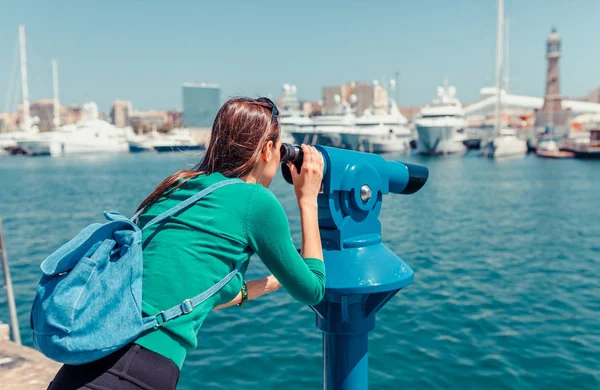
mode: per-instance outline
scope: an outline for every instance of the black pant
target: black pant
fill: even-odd
[[[135,344],[129,344],[120,350],[106,357],[94,362],[82,365],[63,365],[49,386],[48,390],[65,390],[78,389],[101,390],[137,390],[141,389],[148,390],[175,390],[180,373],[178,367],[169,359]]]

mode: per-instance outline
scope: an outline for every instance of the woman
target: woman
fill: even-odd
[[[281,133],[277,107],[268,99],[235,98],[227,101],[219,111],[213,124],[211,140],[203,160],[192,170],[178,172],[166,179],[139,206],[145,210],[139,220],[140,227],[156,216],[211,185],[229,178],[241,178],[243,182],[217,189],[192,206],[160,223],[145,230],[143,238],[144,264],[142,309],[145,315],[152,315],[207,290],[238,266],[242,265],[240,272],[217,293],[192,311],[142,336],[133,343],[99,361],[79,366],[63,366],[51,384],[49,389],[175,389],[187,350],[197,346],[197,332],[210,311],[234,305],[243,305],[246,301],[276,290],[282,285],[295,299],[305,304],[317,304],[324,296],[325,270],[318,226],[317,197],[322,181],[323,159],[314,147],[303,145],[304,162],[300,173],[290,164],[301,217],[302,233],[302,257],[296,250],[291,239],[287,218],[281,204],[267,188],[276,174],[280,160]],[[256,252],[272,274],[267,278],[244,282],[244,276],[250,256]]]

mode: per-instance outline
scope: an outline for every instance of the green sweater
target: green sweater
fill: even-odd
[[[260,184],[241,183],[224,187],[216,190],[182,212],[160,224],[150,226],[143,234],[144,271],[143,278],[143,313],[150,315],[169,308],[208,289],[220,280],[240,263],[247,262],[252,254],[256,253],[271,272],[292,297],[304,304],[317,304],[324,296],[325,268],[322,260],[310,258],[303,259],[298,253],[292,241],[287,218],[282,206],[274,195]],[[221,290],[190,313],[171,321],[162,327],[140,337],[136,343],[168,358],[181,368],[186,355],[186,350],[197,346],[197,334],[204,320],[214,307],[232,301],[240,291],[247,265]],[[139,221],[142,226],[156,216],[212,184],[227,179],[224,175],[216,174],[202,175],[189,181],[167,197],[163,198],[148,208]]]

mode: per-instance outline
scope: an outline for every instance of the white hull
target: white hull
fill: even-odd
[[[416,127],[418,135],[418,149],[419,153],[426,155],[455,154],[462,154],[466,152],[466,146],[463,144],[464,136],[458,134],[456,128],[452,126],[422,126],[417,123]]]
[[[341,133],[341,141],[344,146],[349,149],[369,152],[374,153],[389,153],[405,151],[410,149],[410,133],[404,134],[391,133],[383,134],[366,134],[363,132],[355,132],[351,133]]]
[[[340,126],[326,126],[320,127],[315,125],[311,126],[305,126],[298,126],[291,134],[295,142],[299,144],[322,144],[320,145],[339,147],[342,143],[342,139],[340,134],[347,130],[348,126],[338,125]]]
[[[527,146],[526,141],[513,137],[496,137],[485,145],[482,151],[483,155],[490,158],[497,158],[516,157],[525,156],[527,153]]]
[[[13,148],[18,146],[19,141],[23,141],[38,140],[39,138],[39,132],[31,130],[29,131],[20,130],[13,132],[0,134],[0,149],[7,148]]]
[[[16,141],[11,139],[0,139],[0,149],[15,147],[18,145]]]
[[[389,153],[402,152],[410,150],[410,140],[404,140],[396,139],[398,140],[382,141],[375,141],[370,143],[371,149],[373,153]]]
[[[199,144],[191,135],[188,130],[182,129],[174,129],[164,135],[157,132],[152,132],[148,134],[139,136],[128,136],[128,148],[130,152],[155,151],[197,150],[202,149],[204,145]]]
[[[22,141],[18,143],[20,146],[29,151],[34,155],[47,155],[55,157],[62,156],[89,154],[122,153],[129,152],[129,145],[124,141],[88,143],[80,143],[68,141],[63,141],[63,142],[55,140],[45,141],[42,140],[38,141]]]

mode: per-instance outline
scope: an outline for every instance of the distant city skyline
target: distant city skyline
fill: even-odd
[[[188,1],[174,2],[106,1],[93,5],[67,0],[59,6],[25,0],[18,3],[0,0],[0,11],[4,21],[0,26],[0,111],[4,110],[19,24],[26,26],[30,99],[52,98],[52,75],[50,62],[54,57],[58,61],[61,105],[96,101],[101,111],[108,112],[114,100],[131,100],[134,109],[183,109],[181,89],[184,82],[203,82],[221,84],[223,99],[237,95],[281,97],[281,84],[297,84],[299,99],[316,100],[321,98],[321,87],[338,85],[351,81],[371,81],[385,75],[388,80],[399,72],[399,105],[427,104],[445,78],[458,89],[458,97],[465,102],[477,101],[480,88],[493,85],[495,48],[496,0],[451,3],[443,1],[361,3],[352,1],[300,2],[267,5],[255,2],[201,3]],[[510,88],[513,93],[543,97],[546,68],[545,43],[552,27],[556,27],[563,40],[563,56],[561,60],[561,93],[569,97],[583,97],[600,85],[600,73],[597,69],[600,55],[595,39],[600,33],[597,17],[600,13],[600,2],[592,0],[565,3],[557,0],[519,2],[515,0],[506,0],[506,15],[510,22]]]

